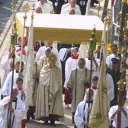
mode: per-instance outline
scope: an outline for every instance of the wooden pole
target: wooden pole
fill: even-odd
[[[104,3],[103,11],[102,16],[102,20],[104,23],[104,19],[107,15],[108,6],[109,0],[105,0]]]
[[[91,90],[90,92],[91,88],[92,74],[93,58],[93,50],[95,50],[96,46],[96,29],[94,24],[94,28],[92,34],[92,38],[90,40],[89,52],[89,56],[88,59],[89,59],[91,63],[90,64],[90,77],[89,84],[90,82],[89,91],[89,102],[91,98],[90,96]],[[87,117],[87,121],[89,124],[90,113],[89,111]],[[88,104],[88,108],[90,108],[90,101]],[[88,127],[87,126],[87,128],[88,128]]]
[[[96,7],[98,11],[98,14],[97,14],[99,18],[99,12],[101,8],[100,4],[100,0],[99,3]]]
[[[21,72],[22,62],[22,53],[24,42],[24,37],[25,29],[25,25],[27,17],[27,15],[26,15],[29,10],[30,10],[30,7],[27,2],[23,7],[23,12],[24,10],[25,14],[23,18],[24,18],[23,31],[22,36],[22,40],[21,49],[20,62],[19,72]]]
[[[14,24],[14,20],[15,14],[14,10],[16,6],[16,3],[15,5],[14,0],[12,0],[11,7],[12,5],[12,35],[16,36],[16,29]],[[11,89],[11,93],[10,97],[12,97],[12,93],[14,80],[14,74],[15,60],[15,55],[12,56],[13,61],[13,65],[12,74]],[[14,48],[14,43],[16,39],[15,40],[15,36],[13,41],[11,37],[11,45],[12,43],[11,48],[11,52],[14,52],[12,51],[16,48]],[[11,126],[12,122],[11,118],[11,114],[10,112],[9,125],[8,123],[8,128],[12,128],[12,124]],[[12,107],[12,102],[10,102],[9,107]]]
[[[24,39],[25,27],[25,23],[27,18],[26,13],[25,11],[25,14],[23,18],[24,18],[23,30],[22,37],[21,52],[20,57],[20,63],[19,72],[21,72],[22,62],[22,52],[24,43]]]
[[[118,106],[122,106],[123,91],[125,90],[125,83],[124,85],[126,74],[126,59],[127,51],[124,41],[124,32],[125,20],[126,12],[127,8],[126,10],[127,4],[127,0],[122,0],[122,7],[121,12],[120,23],[119,38],[119,53],[120,55],[122,51],[123,53],[123,59],[121,59],[121,63],[120,66],[121,64],[120,68],[121,66],[120,70],[121,76],[120,74],[120,79],[118,83],[119,92],[118,99]],[[119,112],[117,115],[117,128],[121,128],[121,115]]]

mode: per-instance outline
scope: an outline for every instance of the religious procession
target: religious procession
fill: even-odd
[[[34,0],[33,4],[25,3],[22,8],[23,12],[15,12],[16,5],[14,0],[13,0],[11,5],[12,7],[12,18],[10,40],[7,46],[7,54],[2,56],[0,64],[3,71],[1,76],[1,89],[0,112],[0,128],[33,128],[38,126],[34,125],[34,127],[30,126],[31,120],[36,121],[43,121],[39,125],[43,128],[59,127],[57,125],[58,122],[65,124],[66,114],[67,109],[71,118],[70,123],[72,128],[128,128],[128,1],[126,0],[79,0]],[[98,15],[89,15],[91,7],[96,7],[98,11]],[[99,12],[101,8],[101,1],[103,4],[103,8],[101,18]],[[0,5],[4,3],[4,1],[0,1]],[[107,8],[110,3],[111,9]],[[64,128],[71,128],[65,125]]]

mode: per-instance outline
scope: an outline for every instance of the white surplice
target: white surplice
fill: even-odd
[[[52,2],[48,0],[47,2],[42,5],[40,1],[36,2],[35,7],[36,10],[38,7],[41,7],[43,15],[44,14],[50,14],[52,12],[53,8]]]
[[[106,77],[107,85],[108,101],[108,108],[110,108],[110,103],[114,98],[114,83],[111,75],[107,73]],[[93,90],[94,97],[93,95],[93,100],[94,100],[96,93],[96,89],[95,91],[92,87],[91,89]],[[84,97],[84,101],[86,98],[86,94]]]
[[[24,118],[26,112],[25,105],[21,100],[17,98],[17,101],[16,102],[12,102],[12,108],[14,109],[14,113],[11,114],[11,126],[13,123],[13,127],[11,128],[21,128],[21,122]],[[0,101],[0,128],[7,128],[7,125],[9,121],[10,116],[10,112],[8,111],[8,107],[5,108],[4,105],[8,103],[10,99],[10,96],[8,96],[4,98]]]
[[[64,87],[66,88],[70,75],[72,70],[76,68],[78,65],[78,59],[74,59],[71,57],[69,57],[66,62],[65,67],[65,80]]]
[[[74,118],[75,123],[77,127],[78,128],[84,128],[84,124],[82,123],[87,122],[88,114],[88,108],[91,108],[92,107],[92,103],[90,103],[90,107],[87,106],[89,106],[87,102],[86,104],[86,101],[83,101],[79,103],[76,110]]]
[[[17,60],[16,58],[16,62],[19,61],[20,61],[21,57],[21,49],[20,51],[21,47],[17,45],[15,47],[15,53]],[[22,54],[22,60],[24,63],[25,65],[27,60],[27,49],[28,49],[26,45],[24,48],[23,48],[26,54],[26,55]]]
[[[69,3],[64,4],[61,8],[61,14],[68,15],[69,15],[69,9],[71,8]],[[81,15],[80,6],[76,4],[75,7],[75,14],[77,15]]]
[[[17,98],[21,100],[22,100],[25,105],[26,109],[26,113],[25,114],[24,119],[27,119],[27,112],[28,108],[25,103],[25,98],[22,92],[22,90],[18,90],[18,93]]]
[[[123,112],[121,112],[121,127],[119,128],[124,128],[128,127],[128,106],[123,106],[123,108],[127,114],[127,116],[126,118]],[[118,105],[111,107],[108,114],[109,115],[109,119],[110,121],[113,120],[112,126],[116,128],[117,126],[117,115],[115,115],[115,116],[112,120],[111,118],[114,113],[115,113],[118,108]]]
[[[11,92],[12,80],[12,70],[8,75],[1,90],[1,94],[6,96],[10,96]],[[17,74],[16,70],[14,70],[14,75],[13,84],[13,88],[16,87],[17,89],[16,81],[18,77],[18,72]]]
[[[1,62],[1,68],[4,70],[1,81],[1,87],[2,87],[5,81],[7,76],[9,73],[11,69],[10,68],[9,55],[5,55],[7,56],[3,56]]]
[[[61,15],[71,15],[69,13],[72,8],[69,6],[67,7],[66,7],[61,11]],[[75,15],[81,15],[81,12],[79,8],[76,7],[72,9],[76,10],[75,11]]]

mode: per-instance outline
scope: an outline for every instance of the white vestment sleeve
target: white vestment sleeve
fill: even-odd
[[[111,63],[110,56],[107,56],[106,59],[107,68],[110,68],[111,67]]]
[[[112,107],[111,107],[108,114],[110,122],[112,120],[114,119],[111,119],[112,116],[115,111],[114,108],[116,106]]]
[[[84,126],[83,124],[84,122],[83,118],[84,112],[83,114],[84,110],[83,111],[84,107],[84,104],[86,103],[81,102],[78,106],[76,112],[75,113],[74,120],[77,127],[80,128]]]
[[[14,110],[15,118],[17,122],[19,122],[24,119],[24,118],[26,114],[26,108],[24,103],[23,102],[19,102],[20,106],[21,106],[19,110]]]
[[[1,62],[1,66],[3,70],[7,70],[8,68],[9,61],[9,57],[7,56],[3,56]]]
[[[12,72],[10,72],[7,77],[1,90],[1,94],[4,95],[8,95],[8,89],[10,89],[9,84],[10,80],[11,82],[10,75],[12,75]]]
[[[108,78],[106,78],[107,80],[108,94],[109,101],[112,101],[114,98],[114,83],[111,75],[109,74],[108,73],[106,77]]]
[[[4,105],[8,103],[10,99],[10,96],[8,96],[4,98],[0,101],[0,117],[3,116],[4,112],[5,114],[6,108],[4,108]]]
[[[69,60],[68,58],[65,64],[65,79],[68,79],[69,75],[69,67],[70,63],[69,65]]]
[[[4,113],[5,109],[3,104],[1,105],[0,103],[0,118]]]
[[[35,61],[39,60],[41,52],[41,47],[36,54],[36,56]]]

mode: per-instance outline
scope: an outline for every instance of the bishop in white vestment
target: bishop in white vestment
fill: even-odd
[[[55,65],[57,58],[54,54],[51,54],[49,57],[49,64],[44,66],[41,71],[40,74],[39,84],[37,89],[37,93],[36,106],[35,117],[36,119],[40,119],[48,123],[48,120],[50,120],[52,124],[55,123],[56,120],[60,120],[60,118],[64,116],[63,106],[62,95],[62,83],[61,79],[62,79],[61,75],[61,71],[59,67]]]
[[[39,60],[41,56],[42,57],[44,54],[45,56],[45,52],[48,46],[49,47],[51,48],[51,52],[55,54],[57,57],[57,64],[61,69],[61,64],[58,51],[56,48],[52,47],[52,43],[48,42],[44,44],[47,46],[40,47],[40,48],[37,53],[36,56],[36,57],[35,61]]]

